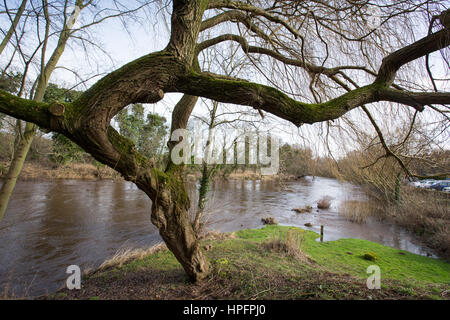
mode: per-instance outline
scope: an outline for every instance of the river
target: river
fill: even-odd
[[[19,181],[17,185],[4,218],[0,223],[0,297],[7,291],[9,295],[24,296],[34,296],[53,292],[65,284],[67,266],[74,264],[84,269],[97,267],[120,249],[146,247],[161,242],[157,230],[150,222],[151,201],[130,182],[102,180],[98,181],[63,180],[58,181]],[[274,216],[279,224],[297,226],[318,232],[320,225],[324,225],[324,242],[341,238],[357,238],[371,240],[385,245],[423,255],[433,253],[404,229],[393,224],[378,221],[372,218],[361,224],[350,222],[337,212],[340,204],[344,200],[365,199],[365,195],[359,187],[332,179],[308,177],[300,181],[279,183],[274,181],[233,180],[213,183],[209,197],[207,223],[209,229],[226,232],[247,228],[262,227],[261,217]],[[317,212],[314,204],[324,196],[333,197],[331,208]],[[291,209],[309,205],[315,208],[311,213],[297,214]],[[196,186],[192,183],[188,188],[195,199]],[[308,228],[303,225],[308,222],[314,226]]]

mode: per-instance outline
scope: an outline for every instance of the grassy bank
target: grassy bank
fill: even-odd
[[[82,289],[70,291],[65,289],[44,298],[53,299],[254,299],[448,299],[450,286],[450,264],[444,261],[425,257],[398,250],[365,240],[347,239],[322,243],[316,241],[318,235],[313,232],[291,227],[269,226],[262,229],[243,230],[229,236],[221,237],[207,237],[202,240],[205,252],[212,264],[213,271],[205,281],[199,284],[191,284],[187,282],[183,270],[169,250],[160,247],[145,254],[132,255],[129,260],[117,257],[102,268],[85,276],[82,282]],[[375,264],[381,268],[381,290],[369,290],[366,285],[367,267]],[[369,261],[362,258],[368,252],[376,257],[376,261]]]

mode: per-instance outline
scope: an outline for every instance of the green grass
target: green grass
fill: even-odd
[[[381,270],[381,277],[385,278],[406,281],[413,281],[424,284],[429,283],[433,283],[450,284],[450,264],[445,261],[419,255],[396,249],[366,240],[356,239],[342,239],[334,241],[324,242],[319,242],[315,240],[320,236],[316,233],[311,231],[303,231],[305,235],[305,240],[302,246],[302,250],[315,260],[318,264],[327,268],[332,271],[347,273],[360,277],[367,278],[368,274],[366,272],[368,266],[373,265],[378,265]],[[261,242],[270,237],[278,236],[280,233],[284,233],[291,229],[302,230],[294,227],[272,226],[268,226],[262,229],[243,230],[238,232],[238,236],[247,240],[257,242]],[[363,258],[364,254],[374,252],[377,257],[377,261],[368,261]]]
[[[201,245],[211,245],[210,249],[205,252],[211,264],[212,272],[206,280],[198,284],[189,283],[182,268],[170,251],[162,250],[141,259],[132,260],[121,266],[117,266],[96,272],[83,279],[82,284],[83,290],[62,290],[67,296],[59,294],[48,297],[59,299],[127,299],[443,299],[447,299],[450,286],[450,264],[442,260],[425,257],[395,249],[365,240],[353,239],[344,239],[322,243],[317,241],[318,234],[298,228],[271,225],[260,229],[242,230],[236,233],[236,237],[223,240],[203,240]],[[381,270],[381,290],[369,290],[365,284],[369,275],[366,271],[369,265],[378,265]],[[289,239],[295,239],[301,250],[295,252],[279,250],[279,246],[269,245],[275,243],[287,243]],[[373,253],[376,257],[375,261],[368,261],[362,257],[367,253]],[[294,233],[301,236],[288,238]]]

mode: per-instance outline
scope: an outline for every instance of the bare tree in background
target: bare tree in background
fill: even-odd
[[[382,101],[398,103],[421,112],[428,108],[444,116],[450,102],[450,92],[437,92],[419,78],[418,60],[441,49],[441,62],[447,63],[446,55],[450,40],[449,12],[442,1],[379,1],[376,6],[366,1],[341,0],[330,3],[322,1],[252,1],[252,5],[242,1],[174,0],[172,5],[170,38],[165,49],[145,55],[104,77],[72,103],[48,104],[19,98],[5,92],[0,92],[0,111],[64,135],[75,142],[101,162],[120,172],[126,179],[135,183],[153,201],[151,219],[169,248],[192,280],[201,280],[209,274],[209,264],[202,251],[188,216],[190,203],[183,180],[184,166],[169,162],[165,170],[161,171],[150,161],[138,153],[132,142],[122,136],[110,126],[111,118],[130,103],[155,103],[161,100],[165,93],[178,92],[186,94],[175,107],[172,114],[172,130],[185,128],[198,96],[220,102],[244,105],[275,115],[298,126],[334,120],[355,109],[363,109],[370,104],[382,108]],[[197,60],[199,51],[230,41],[238,43],[266,85],[233,77],[202,71]],[[421,31],[415,25],[428,23],[432,16],[435,22],[431,32],[416,40],[415,33]],[[375,6],[379,12],[380,20],[376,26],[369,20],[368,9]],[[199,33],[214,27],[217,35],[199,42]],[[169,151],[175,146],[173,141],[169,146]]]
[[[198,236],[203,231],[206,220],[204,214],[208,200],[208,194],[211,182],[219,170],[225,167],[221,164],[231,160],[226,158],[227,154],[230,154],[230,150],[234,148],[239,136],[231,137],[226,137],[226,133],[222,132],[223,139],[222,143],[218,142],[221,129],[235,129],[235,132],[243,131],[242,125],[251,126],[255,127],[261,123],[261,117],[258,112],[246,109],[239,106],[232,106],[221,104],[216,101],[212,101],[202,98],[201,101],[206,110],[206,114],[202,115],[192,114],[192,118],[198,120],[208,131],[205,145],[200,167],[201,175],[199,183],[197,205],[194,212],[192,225]],[[205,50],[200,53],[202,64],[202,69],[209,72],[216,71],[227,76],[231,77],[238,74],[248,66],[243,59],[235,58],[239,48],[228,47],[226,50],[231,59],[223,60],[223,53],[216,50]],[[221,157],[219,163],[210,163],[207,157]],[[220,154],[212,154],[217,151]]]
[[[16,95],[20,97],[25,94],[25,87],[27,83],[27,78],[31,77],[29,68],[36,66],[37,70],[35,79],[28,93],[29,98],[37,102],[41,102],[52,74],[58,66],[59,61],[65,50],[69,40],[79,40],[85,46],[89,39],[83,36],[87,29],[108,19],[125,16],[135,12],[143,7],[146,3],[132,9],[121,8],[119,1],[114,1],[117,9],[113,10],[107,8],[99,7],[95,8],[98,4],[91,0],[75,0],[72,4],[70,0],[58,1],[30,1],[27,8],[27,1],[22,2],[13,19],[5,1],[4,4],[6,12],[11,21],[11,26],[1,44],[0,49],[0,54],[10,41],[13,48],[10,62],[18,52],[23,64],[22,80],[21,87]],[[33,140],[38,128],[33,122],[26,122],[24,126],[19,119],[16,124],[16,136],[13,155],[9,168],[0,191],[0,221],[6,211],[9,201]],[[94,14],[91,21],[78,25],[79,16],[90,7],[95,7]],[[28,53],[26,49],[29,44],[25,43],[24,36],[27,32],[35,32],[34,48]],[[20,26],[19,21],[25,11],[27,18]],[[54,42],[56,42],[54,49],[49,49]],[[1,72],[6,72],[6,68]]]
[[[14,15],[14,18],[11,18],[11,14],[7,6],[6,1],[4,1],[5,9],[6,12],[11,21],[11,25],[0,44],[0,56],[13,35],[16,31],[17,27],[25,9],[27,2],[27,0],[23,0],[19,7]]]

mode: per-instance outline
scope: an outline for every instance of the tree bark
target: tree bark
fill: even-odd
[[[37,128],[34,124],[27,122],[25,128],[22,138],[20,140],[14,153],[14,155],[0,191],[0,222],[3,217],[6,210],[17,180],[21,172],[27,155],[33,140]]]
[[[185,185],[184,176],[184,165],[174,165],[169,158],[169,162],[165,173],[168,174],[172,182],[161,184],[170,187],[170,198],[166,202],[162,196],[157,196],[152,209],[152,223],[158,226],[161,221],[168,221],[169,227],[159,227],[160,233],[165,242],[181,264],[192,282],[199,281],[205,278],[209,273],[209,264],[200,247],[196,230],[189,217],[190,202]],[[184,95],[174,108],[172,116],[171,134],[174,130],[181,129],[185,129],[190,115],[199,97],[195,96]],[[168,144],[170,153],[175,145],[175,142],[169,140]],[[196,59],[194,59],[194,66],[198,66]],[[158,195],[164,195],[164,193],[158,193]]]
[[[169,248],[183,267],[190,280],[194,282],[204,279],[209,273],[209,264],[201,249],[197,236],[190,221],[188,213],[190,206],[189,198],[184,184],[183,171],[182,166],[170,165],[166,173],[160,175],[160,185],[162,186],[153,202],[151,219],[153,224],[158,227],[161,236]]]

